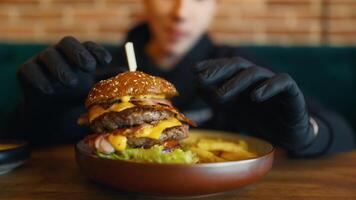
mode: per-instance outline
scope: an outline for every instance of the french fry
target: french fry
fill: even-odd
[[[184,142],[184,144],[191,146],[195,146],[197,143],[199,139],[199,137],[195,135],[190,135],[189,137],[183,140]]]
[[[199,162],[205,163],[212,162],[223,162],[228,161],[224,159],[214,155],[214,154],[210,152],[203,149],[201,149],[196,147],[192,147],[189,149],[199,157]]]
[[[220,155],[220,157],[226,160],[230,161],[234,161],[247,159],[256,157],[256,154],[246,151],[242,151],[238,153],[230,152],[222,152]]]
[[[242,147],[243,149],[248,150],[248,146],[247,142],[243,140],[239,140],[238,144],[237,145]]]
[[[203,149],[209,151],[221,151],[239,153],[247,150],[247,144],[240,145],[233,142],[224,141],[211,139],[202,139],[197,143],[197,147],[200,147],[198,148]]]
[[[257,154],[249,151],[247,142],[243,140],[239,140],[238,142],[234,142],[220,139],[212,138],[203,138],[197,137],[184,141],[184,145],[194,153],[196,154],[199,159],[199,163],[206,163],[219,162],[234,161],[247,159],[257,157]]]

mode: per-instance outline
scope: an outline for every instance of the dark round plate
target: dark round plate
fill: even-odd
[[[7,173],[11,171],[17,167],[23,164],[29,158],[30,154],[30,149],[28,143],[24,141],[12,140],[0,140],[0,175],[3,174]]]
[[[194,164],[189,165],[183,164],[166,164],[138,163],[125,161],[104,159],[92,154],[86,144],[82,141],[76,145],[76,160],[82,172],[91,179],[100,183],[125,191],[154,196],[180,197],[189,196],[196,196],[214,194],[236,189],[243,186],[256,182],[268,173],[272,166],[274,149],[271,144],[262,140],[256,138],[218,131],[202,130],[192,130],[189,137],[201,137],[218,138],[236,141],[242,139],[247,142],[251,151],[257,152],[258,157],[251,159],[238,161],[214,163]]]

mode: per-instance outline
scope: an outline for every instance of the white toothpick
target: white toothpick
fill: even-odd
[[[132,42],[127,42],[125,45],[125,47],[127,59],[129,66],[129,70],[132,71],[136,71],[137,67],[137,65],[135,55],[133,44]]]

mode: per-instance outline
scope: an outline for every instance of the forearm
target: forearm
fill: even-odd
[[[353,131],[351,127],[343,117],[336,113],[330,111],[318,109],[318,112],[312,112],[311,115],[315,120],[318,127],[318,131],[314,140],[311,144],[304,148],[290,153],[291,156],[296,157],[313,157],[318,156],[338,153],[350,150],[355,147],[355,136]]]
[[[36,102],[26,101],[20,105],[10,118],[6,130],[9,133],[4,137],[9,138],[24,139],[35,144],[44,144],[66,142],[72,142],[81,137],[84,132],[84,128],[77,125],[76,121],[79,115],[83,112],[84,108],[73,104],[60,104],[55,101],[43,101],[37,98]]]

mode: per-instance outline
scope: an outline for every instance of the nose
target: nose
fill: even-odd
[[[189,10],[190,7],[188,2],[192,0],[175,0],[175,3],[172,14],[173,18],[176,22],[182,22],[186,20],[187,20],[190,11]]]

